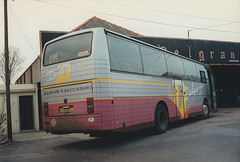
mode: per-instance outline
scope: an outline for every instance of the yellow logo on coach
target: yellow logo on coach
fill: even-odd
[[[174,83],[174,92],[175,96],[174,98],[174,102],[181,115],[181,119],[184,119],[185,118],[186,104],[186,89],[184,83],[181,83],[183,82],[179,80],[175,80]]]
[[[58,66],[59,71],[58,76],[58,78],[56,80],[57,83],[67,81],[70,76],[71,72],[71,66],[67,63],[63,64],[62,64]]]

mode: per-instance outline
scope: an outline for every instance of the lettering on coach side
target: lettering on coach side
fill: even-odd
[[[57,83],[66,81],[70,77],[71,71],[71,66],[67,63],[62,64],[58,65],[58,66],[56,70],[48,71],[47,74],[48,78],[47,82],[57,79],[56,80]]]
[[[62,64],[58,66],[59,72],[58,76],[56,80],[57,83],[67,81],[70,76],[71,72],[71,66],[67,63],[63,64]]]
[[[195,95],[201,95],[202,94],[202,90],[204,87],[204,86],[200,84],[196,84],[192,82],[191,87],[186,87],[186,96],[185,100],[186,102],[189,98],[190,97],[192,96],[195,97]]]
[[[66,93],[70,94],[77,93],[92,93],[93,91],[92,84],[90,81],[89,83],[85,83],[71,86],[61,87],[57,89],[46,89],[43,91],[43,95],[46,96],[53,95],[62,94],[66,94]]]
[[[71,76],[75,76],[76,73],[83,65],[82,61],[81,63],[79,63],[73,66],[70,66],[70,64],[66,63],[58,65],[57,69],[56,70],[48,71],[47,74],[48,78],[47,82],[54,80],[56,80],[57,83],[67,81],[70,76],[71,74]]]

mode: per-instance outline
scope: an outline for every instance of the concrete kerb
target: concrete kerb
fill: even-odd
[[[50,133],[47,133],[43,131],[35,132],[37,131],[30,131],[28,132],[23,132],[16,134],[13,135],[13,140],[16,141],[27,141],[38,140],[52,138],[56,137],[57,136]]]
[[[83,139],[88,139],[90,135],[81,133],[64,134],[55,134],[47,133],[43,131],[39,131],[39,132],[34,131],[32,132],[24,132],[17,134],[13,135],[13,141],[26,141],[41,140],[55,138],[60,138],[58,137],[62,138],[66,137],[67,139],[67,137]]]

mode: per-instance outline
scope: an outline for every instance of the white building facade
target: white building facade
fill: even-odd
[[[25,131],[39,131],[40,128],[39,117],[38,94],[38,88],[37,84],[23,84],[19,85],[12,85],[10,86],[11,90],[11,108],[12,128],[12,133],[14,134],[19,133]],[[5,96],[5,85],[0,85],[0,110],[6,109]]]

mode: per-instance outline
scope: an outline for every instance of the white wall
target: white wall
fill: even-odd
[[[19,109],[20,111],[19,102],[19,96],[23,96],[32,95],[33,97],[33,103],[34,103],[33,107],[34,117],[34,129],[35,131],[39,131],[39,120],[38,105],[37,86],[36,84],[15,84],[17,85],[12,85],[10,86],[11,90],[11,104],[12,108],[11,109],[12,127],[12,132],[15,133],[19,133],[21,132],[20,127],[20,114]],[[0,85],[0,102],[1,104],[5,97],[5,87],[4,85]],[[0,104],[0,109],[3,109],[3,106],[5,105]]]

